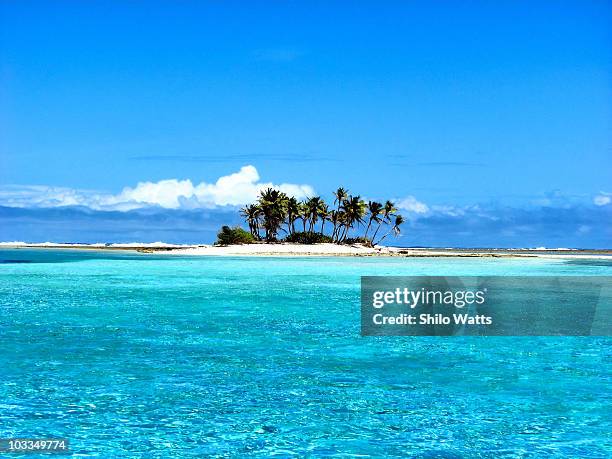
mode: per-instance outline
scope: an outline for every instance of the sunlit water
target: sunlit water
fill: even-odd
[[[428,458],[515,457],[610,457],[612,399],[610,338],[359,337],[359,276],[369,275],[612,275],[611,262],[494,259],[250,258],[180,257],[51,250],[5,250],[0,250],[0,437],[68,437],[73,455],[106,457],[261,456],[407,456]]]

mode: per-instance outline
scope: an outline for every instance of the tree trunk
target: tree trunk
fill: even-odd
[[[372,221],[371,217],[370,219],[366,229],[364,236],[364,239],[367,239],[367,235],[369,231]]]
[[[373,236],[372,237],[372,243],[375,239],[377,234],[381,227],[382,223],[382,221],[380,221],[378,226]]]
[[[349,225],[345,225],[344,231],[341,238],[340,237],[339,241],[342,242],[347,238],[350,227]]]
[[[377,245],[381,243],[393,230],[393,226],[376,244],[373,243],[373,245]]]

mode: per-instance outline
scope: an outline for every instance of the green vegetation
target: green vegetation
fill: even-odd
[[[217,235],[216,245],[247,244],[254,243],[255,239],[253,235],[249,232],[240,227],[231,228],[228,226],[223,226],[221,230]]]
[[[350,238],[346,238],[343,242],[345,244],[364,244],[368,245],[372,242],[371,241],[363,237],[354,237],[356,238],[348,237]]]
[[[319,233],[301,232],[295,232],[286,236],[283,240],[283,242],[287,242],[303,244],[329,243],[333,242],[331,237],[328,235]]]
[[[400,226],[405,220],[397,213],[393,203],[387,200],[384,204],[374,201],[364,202],[360,196],[351,195],[345,188],[338,188],[334,193],[335,199],[331,207],[319,196],[315,196],[301,202],[276,189],[269,188],[262,191],[257,201],[242,208],[240,212],[248,225],[249,231],[238,232],[239,228],[224,227],[218,236],[220,244],[246,243],[258,241],[273,242],[279,241],[279,233],[286,233],[284,241],[308,244],[324,242],[345,243],[362,243],[375,246],[391,234],[400,235]],[[363,237],[355,237],[354,232],[361,227],[365,228]],[[233,238],[240,240],[240,242],[224,242]],[[377,241],[378,233],[383,234]],[[326,222],[328,230],[330,234],[326,234]],[[353,237],[348,236],[353,230]],[[251,241],[245,240],[247,235]]]

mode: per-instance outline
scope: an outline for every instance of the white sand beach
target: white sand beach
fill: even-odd
[[[562,249],[552,249],[545,251],[540,248],[536,250],[522,249],[452,249],[406,248],[382,246],[368,247],[360,244],[340,245],[331,243],[309,244],[311,245],[288,243],[265,244],[231,245],[227,246],[201,245],[187,248],[171,249],[163,252],[168,254],[206,256],[358,256],[367,257],[371,256],[394,257],[461,257],[506,258],[510,257],[523,258],[573,258],[578,257],[585,258],[610,258],[610,254],[603,252],[592,252]],[[142,249],[148,252],[159,252],[155,249]]]
[[[361,245],[340,245],[331,243],[313,244],[308,244],[279,243],[275,244],[255,244],[222,246],[206,245],[183,249],[175,249],[167,251],[166,253],[185,255],[222,256],[233,256],[237,255],[252,256],[365,256],[389,254],[391,249],[386,247],[376,248],[372,248]]]
[[[221,246],[206,244],[195,245],[181,244],[170,244],[162,242],[144,243],[133,242],[127,243],[96,243],[92,244],[74,243],[54,243],[50,242],[32,243],[14,241],[10,242],[0,242],[0,248],[14,248],[21,249],[32,248],[53,250],[60,249],[110,251],[135,251],[146,254],[156,254],[206,256],[326,256],[339,257],[343,256],[374,257],[464,257],[495,258],[591,258],[612,259],[612,250],[547,249],[540,247],[531,249],[525,248],[509,249],[505,248],[489,249],[433,248],[406,248],[386,246],[367,247],[361,244],[340,245],[331,243],[311,244],[281,243],[263,243]]]

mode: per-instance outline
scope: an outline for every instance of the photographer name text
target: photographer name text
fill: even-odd
[[[407,288],[396,288],[392,290],[383,290],[372,292],[372,308],[379,310],[388,305],[401,305],[411,310],[420,307],[443,305],[460,309],[474,305],[478,306],[484,304],[486,300],[486,289],[480,290],[457,290],[453,291],[427,290],[423,288],[416,290],[411,290]],[[473,315],[466,313],[454,313],[450,314],[434,313],[404,313],[386,316],[382,313],[377,313],[372,315],[372,324],[377,325],[448,325],[452,324],[459,325],[491,325],[493,321],[492,317],[481,314]]]

